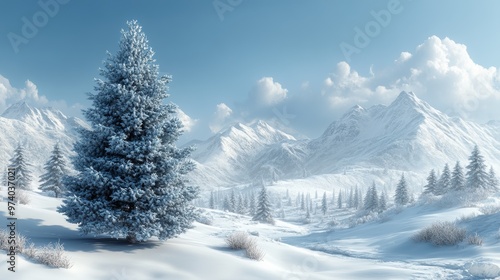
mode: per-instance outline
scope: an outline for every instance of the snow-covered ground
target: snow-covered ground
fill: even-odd
[[[398,210],[392,210],[379,220],[355,226],[347,227],[341,224],[354,212],[344,209],[331,209],[325,217],[316,214],[309,224],[299,223],[300,215],[290,207],[284,222],[278,219],[275,226],[254,222],[248,217],[216,210],[203,209],[205,216],[211,217],[213,223],[209,225],[194,223],[193,228],[179,237],[162,242],[156,240],[134,245],[118,240],[102,237],[80,236],[75,225],[66,222],[64,216],[55,211],[61,200],[30,191],[31,204],[18,206],[18,231],[39,246],[60,240],[73,266],[68,269],[53,269],[19,256],[16,273],[9,272],[5,261],[0,261],[0,279],[219,279],[483,279],[487,276],[500,276],[500,245],[499,226],[500,216],[495,207],[500,206],[500,198],[491,198],[473,207],[451,208],[426,205],[418,205]],[[453,221],[459,219],[459,226],[466,228],[469,234],[477,232],[484,240],[483,246],[468,245],[466,241],[456,246],[438,247],[428,244],[415,242],[410,238],[422,228],[436,221]],[[258,245],[266,254],[261,262],[246,258],[244,252],[230,250],[225,242],[225,237],[235,231],[245,231],[258,240]],[[6,222],[7,205],[4,200],[0,204],[1,219]],[[339,222],[338,226],[328,225],[333,215]],[[2,251],[3,258],[7,259],[6,252]]]

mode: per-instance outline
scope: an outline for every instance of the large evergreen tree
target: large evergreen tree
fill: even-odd
[[[27,160],[25,155],[24,148],[20,143],[14,151],[14,156],[10,159],[9,163],[9,167],[14,167],[16,171],[15,178],[16,178],[15,183],[17,188],[23,190],[30,190],[31,188],[32,177],[31,168],[31,164]]]
[[[328,205],[326,192],[324,192],[322,199],[321,210],[323,214],[324,215],[325,215],[328,209]]]
[[[408,204],[410,200],[408,186],[403,174],[396,188],[395,197],[395,203],[398,205],[404,205]]]
[[[451,190],[455,191],[459,191],[463,190],[465,185],[465,181],[462,166],[461,168],[460,163],[461,162],[457,161],[454,167],[452,174],[450,188],[451,186]]]
[[[484,190],[488,189],[489,176],[486,170],[486,167],[483,156],[480,153],[478,146],[476,145],[473,150],[469,158],[469,163],[466,168],[467,169],[465,186],[468,191]]]
[[[136,21],[129,21],[128,30],[123,31],[118,51],[109,57],[101,71],[102,80],[98,78],[95,90],[97,94],[88,94],[93,106],[83,112],[91,126],[91,130],[80,130],[80,139],[75,145],[76,156],[73,161],[78,175],[68,177],[64,182],[70,194],[58,210],[67,216],[69,222],[76,223],[83,234],[106,234],[118,238],[126,237],[130,242],[143,241],[155,236],[162,240],[168,239],[186,231],[190,226],[196,215],[191,201],[197,197],[198,189],[188,184],[184,175],[194,168],[194,164],[188,158],[193,148],[178,149],[175,144],[182,131],[182,124],[175,115],[176,105],[163,103],[168,96],[167,85],[171,78],[159,75],[159,67],[153,58],[154,53],[148,44],[147,38]]]
[[[53,150],[50,159],[46,163],[44,168],[47,172],[40,176],[40,189],[44,191],[49,191],[53,192],[56,198],[62,196],[65,192],[65,188],[62,182],[64,176],[68,175],[67,163],[61,150],[58,143],[56,144]]]
[[[273,219],[271,211],[272,211],[271,207],[265,186],[263,185],[260,193],[258,199],[257,207],[255,215],[253,216],[253,220],[258,221],[274,224],[274,219]]]

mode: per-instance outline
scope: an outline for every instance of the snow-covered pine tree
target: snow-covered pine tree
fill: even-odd
[[[494,167],[490,167],[488,179],[488,184],[490,189],[494,191],[498,191],[499,187],[499,181],[493,168]]]
[[[402,174],[401,178],[396,188],[395,195],[395,197],[394,195],[396,205],[404,205],[408,204],[410,199],[409,194],[407,183],[405,179],[404,174]]]
[[[209,208],[211,209],[215,209],[215,198],[214,193],[215,192],[211,191],[209,201]]]
[[[236,209],[237,205],[235,192],[234,189],[232,189],[230,195],[229,201],[230,209],[229,211],[235,213],[236,213]]]
[[[451,173],[448,164],[445,164],[443,171],[438,181],[437,182],[436,194],[438,195],[442,195],[448,192],[451,188]]]
[[[377,211],[379,207],[379,203],[378,198],[379,200],[378,194],[376,188],[375,182],[373,182],[372,186],[369,188],[365,197],[365,201],[364,206],[365,210],[370,211],[368,212]]]
[[[19,143],[14,151],[14,155],[9,161],[9,167],[14,167],[16,171],[15,177],[16,177],[15,183],[17,189],[24,190],[31,190],[32,175],[31,170],[31,164],[28,162],[24,152],[24,147]]]
[[[229,211],[230,209],[230,204],[228,196],[226,195],[224,198],[223,202],[223,206],[222,207],[224,211]]]
[[[350,189],[348,201],[348,206],[349,208],[353,208],[354,206],[353,207],[354,203],[354,192],[352,186]]]
[[[259,194],[257,207],[255,215],[253,216],[253,220],[258,221],[274,224],[274,219],[273,219],[271,211],[272,211],[271,207],[265,186],[262,186],[260,194]]]
[[[197,197],[198,189],[188,184],[185,175],[195,167],[188,158],[193,148],[177,148],[175,143],[182,133],[182,124],[176,116],[176,105],[163,103],[168,96],[167,87],[170,77],[159,75],[159,66],[154,64],[153,51],[148,45],[148,41],[137,21],[129,21],[128,30],[123,31],[118,51],[109,57],[101,71],[102,80],[98,79],[94,94],[89,94],[89,98],[92,102],[92,107],[84,111],[85,116],[91,125],[91,130],[80,129],[80,138],[74,148],[77,154],[73,161],[78,175],[66,177],[64,183],[70,193],[58,211],[66,215],[69,222],[78,224],[80,231],[85,234],[106,234],[116,238],[124,237],[130,242],[145,241],[155,236],[162,240],[174,237],[186,231],[191,225],[196,215],[192,202]]]
[[[339,190],[337,202],[337,206],[340,210],[342,207],[343,203],[341,190]]]
[[[322,199],[322,203],[321,208],[323,215],[325,215],[328,209],[328,205],[326,192],[324,192]]]
[[[425,194],[429,194],[438,195],[437,184],[437,179],[434,168],[432,169],[429,174],[427,178],[427,183],[424,187],[424,192]]]
[[[353,207],[356,209],[360,208],[359,207],[359,191],[357,185],[354,192],[353,203]]]
[[[252,191],[250,195],[249,204],[249,213],[251,216],[255,215],[256,211],[256,202],[255,193]]]
[[[455,191],[459,191],[463,190],[465,185],[465,181],[462,166],[461,168],[460,163],[461,162],[457,161],[454,167],[452,174],[450,185],[451,190]]]
[[[236,213],[243,215],[245,212],[243,201],[243,198],[241,194],[239,194],[237,199],[236,206]]]
[[[53,192],[56,198],[61,197],[66,191],[62,181],[64,176],[68,175],[67,163],[61,150],[58,143],[56,144],[52,152],[50,159],[46,163],[44,167],[46,171],[40,178],[40,189],[44,191],[48,191]]]
[[[385,191],[383,191],[380,196],[379,201],[379,212],[382,212],[386,210],[387,208],[387,204],[386,195]]]
[[[467,169],[465,186],[468,191],[488,190],[488,186],[489,176],[486,170],[486,165],[485,165],[483,156],[480,153],[478,146],[476,145],[473,150],[469,158],[469,165],[465,168]]]
[[[305,200],[304,193],[302,193],[301,196],[301,210],[305,210],[306,206],[305,205]]]

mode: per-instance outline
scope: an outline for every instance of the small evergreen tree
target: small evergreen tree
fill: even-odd
[[[394,200],[397,205],[404,205],[408,204],[410,199],[408,187],[405,179],[404,174],[403,174],[396,188],[395,197],[394,195],[395,200]]]
[[[454,167],[452,174],[450,186],[453,191],[459,191],[463,190],[465,185],[465,181],[463,171],[459,161],[457,161]]]
[[[209,204],[209,208],[211,209],[215,209],[215,200],[214,193],[212,190],[210,194]]]
[[[196,215],[193,201],[197,196],[199,189],[188,184],[185,175],[194,168],[194,163],[188,159],[193,148],[177,148],[175,144],[182,132],[182,124],[176,116],[176,107],[173,103],[165,104],[164,100],[168,97],[167,88],[170,77],[159,75],[159,66],[154,63],[154,53],[149,46],[148,41],[137,21],[129,21],[127,31],[123,31],[118,51],[115,55],[110,55],[101,72],[102,79],[96,80],[95,94],[88,94],[93,106],[83,112],[91,126],[91,129],[80,129],[80,138],[74,147],[77,154],[73,161],[78,175],[65,177],[64,183],[70,194],[58,210],[67,216],[69,222],[78,224],[80,231],[85,234],[107,234],[116,238],[126,237],[129,242],[145,241],[155,236],[162,240],[174,237],[186,231],[191,225]]]
[[[467,165],[466,182],[465,186],[468,191],[486,190],[488,187],[489,176],[486,170],[486,165],[485,165],[483,156],[480,153],[478,146],[476,145],[473,150],[469,159],[469,165]]]
[[[256,202],[255,193],[252,191],[250,195],[249,204],[249,214],[252,216],[254,216],[256,212],[257,206],[256,207]]]
[[[338,198],[337,205],[339,209],[341,209],[343,204],[342,195],[341,191],[339,189]]]
[[[234,189],[231,189],[230,198],[229,197],[230,212],[236,213],[237,209],[236,210],[237,206],[236,197]]]
[[[68,175],[67,165],[62,152],[60,149],[58,144],[56,144],[53,150],[50,159],[46,163],[44,169],[47,171],[40,177],[40,189],[44,191],[49,191],[53,192],[56,198],[62,196],[66,190],[62,182],[63,176]]]
[[[497,177],[493,168],[494,167],[490,167],[488,179],[488,183],[489,187],[491,190],[498,191],[499,187],[499,181]]]
[[[448,164],[445,164],[443,171],[437,183],[437,187],[436,194],[438,195],[442,195],[449,191],[451,188],[451,175],[450,171],[449,166]]]
[[[230,211],[230,204],[228,196],[227,195],[224,197],[223,204],[223,210],[226,211]]]
[[[427,183],[424,187],[424,193],[427,194],[432,194],[436,195],[438,194],[437,185],[437,180],[436,175],[434,169],[432,169],[429,174],[427,178]]]
[[[383,191],[380,196],[379,201],[379,211],[382,212],[386,210],[387,210],[387,204],[386,195],[385,191]]]
[[[265,186],[262,186],[261,191],[259,195],[257,209],[255,215],[253,216],[253,220],[258,221],[274,224],[274,220],[272,216],[271,210],[271,206],[269,200]]]
[[[375,182],[373,182],[372,186],[369,188],[365,197],[364,209],[370,212],[378,210],[379,206],[378,195],[375,184]]]
[[[324,192],[322,200],[321,210],[322,210],[323,215],[325,215],[328,209],[327,197],[326,192]]]
[[[31,190],[32,175],[31,170],[31,164],[28,162],[24,152],[24,148],[20,143],[14,151],[14,155],[9,161],[9,167],[14,167],[16,172],[15,176],[16,180],[15,179],[16,188],[22,190]]]

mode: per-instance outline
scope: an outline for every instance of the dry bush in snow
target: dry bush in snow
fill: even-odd
[[[437,246],[444,246],[455,245],[463,241],[466,237],[466,230],[458,227],[455,223],[449,222],[437,222],[423,229],[416,234],[413,239],[418,242],[427,242]]]

